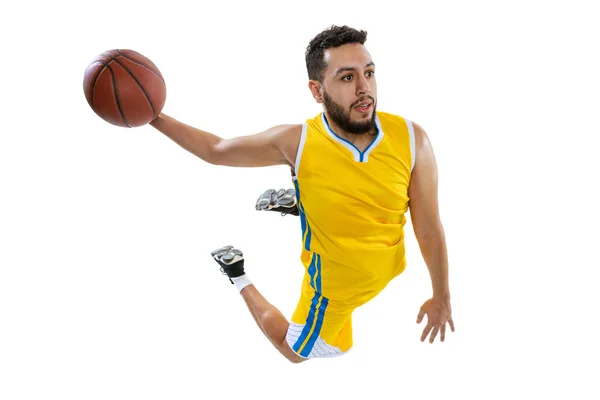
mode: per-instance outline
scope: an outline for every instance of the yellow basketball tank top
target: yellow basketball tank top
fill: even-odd
[[[327,297],[350,298],[362,295],[364,302],[384,288],[390,280],[402,272],[406,265],[404,239],[405,214],[408,210],[408,187],[415,158],[414,133],[411,122],[398,115],[377,111],[375,120],[378,131],[372,143],[361,153],[352,143],[333,133],[323,112],[304,123],[294,171],[294,179],[302,230],[302,259],[307,269],[318,259],[320,288]]]

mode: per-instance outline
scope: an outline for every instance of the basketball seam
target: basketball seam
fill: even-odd
[[[127,56],[127,54],[123,53],[119,50],[117,50],[118,54],[115,58],[119,56],[123,57],[135,63],[144,67],[149,70],[153,73],[165,84],[164,78],[152,68],[144,63],[141,62]],[[156,66],[153,67],[156,68]]]
[[[91,91],[90,95],[91,101],[91,105],[92,109],[96,109],[94,107],[94,91],[96,83],[99,77],[104,70],[105,68],[106,70],[107,65],[100,61],[98,61],[99,63],[103,65],[103,66],[96,74],[92,82],[91,87]]]
[[[152,109],[154,119],[155,117],[156,119],[156,112],[154,106],[150,97],[143,86],[134,74],[122,63],[115,57],[111,58],[122,67],[123,67],[128,74],[133,78],[143,92],[147,99]]]
[[[123,121],[127,127],[131,128],[131,127],[128,123],[125,117],[121,107],[117,90],[117,87],[114,73],[108,64],[104,64],[107,69],[111,72],[113,86],[113,90],[115,95],[115,97],[119,111],[123,120]]]

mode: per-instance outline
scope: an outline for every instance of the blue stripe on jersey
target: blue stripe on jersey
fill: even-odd
[[[317,257],[316,253],[313,253],[311,261],[311,263],[308,269],[308,273],[310,277],[310,284],[311,286],[315,292],[319,292],[319,290],[317,290],[317,284],[315,280],[315,276],[317,275],[317,264],[316,266]]]
[[[380,131],[378,126],[377,129],[377,134],[371,143],[366,147],[364,151],[360,151],[353,143],[346,139],[340,136],[332,130],[326,117],[323,114],[323,119],[325,122],[327,129],[334,135],[339,139],[355,149],[358,153],[360,158],[359,159],[360,162],[364,162],[364,158],[365,154],[374,144],[377,140],[380,134]]]
[[[298,352],[298,351],[306,339],[312,327],[314,321],[316,309],[320,296],[316,291],[313,297],[307,318],[303,329],[299,337],[293,347],[293,351]]]
[[[322,293],[321,280],[322,273],[321,268],[321,257],[318,253],[316,256],[317,258],[316,269],[317,267],[316,287],[316,289],[315,290],[320,293]]]
[[[300,216],[302,232],[302,239],[306,251],[310,251],[311,235],[311,231],[310,226],[307,221],[304,209],[300,199],[300,191],[298,182],[297,178],[293,180],[296,192],[297,204]]]
[[[313,348],[316,341],[319,336],[323,324],[324,314],[328,304],[328,299],[323,296],[320,304],[315,328],[305,346],[301,352],[300,355],[307,358]]]

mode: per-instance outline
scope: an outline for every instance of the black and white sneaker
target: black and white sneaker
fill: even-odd
[[[230,245],[212,251],[211,254],[215,260],[221,267],[220,271],[229,277],[230,282],[233,284],[231,278],[235,278],[245,274],[243,253],[239,250]]]
[[[266,190],[257,200],[255,207],[257,211],[271,211],[280,212],[282,216],[289,214],[298,216],[299,214],[296,198],[296,191],[291,187],[290,189],[279,189],[278,191],[271,189]]]

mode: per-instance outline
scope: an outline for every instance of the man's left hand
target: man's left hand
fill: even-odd
[[[429,342],[433,343],[439,331],[440,334],[440,341],[444,342],[445,339],[446,323],[450,326],[451,332],[455,331],[454,323],[451,314],[450,298],[440,298],[432,297],[421,306],[417,319],[418,325],[422,321],[424,316],[427,315],[427,324],[424,329],[421,338],[422,343],[431,332]]]

